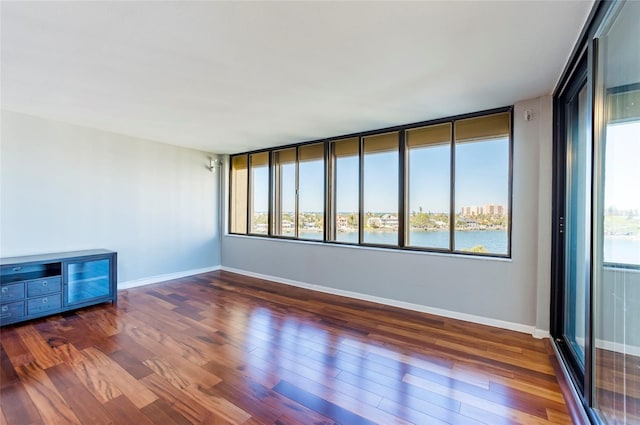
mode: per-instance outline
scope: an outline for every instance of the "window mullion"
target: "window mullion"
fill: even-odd
[[[407,190],[406,183],[407,179],[406,170],[406,130],[399,131],[399,144],[398,191],[398,246],[402,248],[405,246],[406,232],[406,198]]]
[[[333,206],[336,202],[331,200],[334,196],[335,188],[332,182],[334,180],[333,171],[332,158],[330,150],[330,142],[324,142],[324,183],[325,187],[324,194],[324,218],[323,241],[326,242],[331,239],[335,239],[335,235],[333,230],[335,221],[334,217]]]
[[[455,213],[455,121],[451,121],[450,160],[450,204],[449,243],[449,251],[453,253],[455,245],[455,226],[456,222]]]
[[[363,187],[364,183],[363,178],[364,169],[363,165],[364,161],[363,149],[364,137],[359,137],[358,153],[359,161],[359,194],[358,192],[359,200],[359,204],[358,208],[359,212],[358,235],[358,244],[363,244],[364,219],[364,213],[363,209],[364,205],[364,192]]]
[[[267,235],[272,237],[273,233],[273,205],[272,201],[273,197],[273,176],[274,172],[273,168],[272,151],[269,151],[268,166],[268,178],[269,180],[268,185],[268,189],[267,220]]]
[[[298,146],[295,150],[296,155],[295,160],[295,195],[294,218],[294,237],[297,239],[299,236],[299,229],[298,231],[299,225],[299,151],[300,147]]]

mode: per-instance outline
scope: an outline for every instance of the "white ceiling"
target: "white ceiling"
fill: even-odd
[[[589,1],[348,2],[88,2],[1,2],[1,102],[4,109],[217,153],[230,153],[310,140],[509,105],[517,101],[551,93],[593,4]]]

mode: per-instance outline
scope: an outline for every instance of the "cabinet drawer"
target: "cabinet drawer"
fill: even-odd
[[[0,320],[4,320],[11,321],[22,317],[25,315],[24,308],[24,301],[17,302],[8,304],[4,304],[0,306]]]
[[[25,296],[24,282],[15,284],[7,285],[2,286],[0,290],[0,301],[3,302],[16,300],[23,299]]]
[[[52,277],[35,280],[27,282],[27,296],[30,297],[44,295],[51,293],[61,292],[61,279],[58,275],[57,277]]]
[[[61,295],[59,292],[58,294],[54,294],[43,297],[35,298],[27,300],[27,314],[31,315],[52,310],[58,310],[61,306]]]

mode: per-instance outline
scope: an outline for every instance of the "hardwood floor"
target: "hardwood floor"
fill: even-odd
[[[383,424],[571,424],[555,374],[548,342],[523,334],[300,289],[221,271],[120,292],[118,306],[104,305],[1,329],[0,344],[0,424],[237,424],[348,425]]]

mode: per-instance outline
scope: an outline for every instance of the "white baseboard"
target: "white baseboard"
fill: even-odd
[[[598,338],[596,338],[595,343],[596,348],[614,352],[622,354],[626,354],[640,357],[640,347],[611,341]],[[585,337],[575,337],[576,342],[579,346],[584,347],[585,345]]]
[[[338,289],[273,276],[222,266],[219,269],[226,271],[298,287],[325,293],[347,297],[401,308],[475,323],[510,330],[530,334],[537,338],[542,338],[550,336],[547,331],[537,329],[533,326],[527,325],[463,313],[442,309],[396,300],[355,292]]]
[[[533,331],[532,336],[535,338],[539,339],[550,338],[550,334],[548,330],[538,329],[540,328],[535,328]]]
[[[185,271],[154,276],[130,281],[118,282],[118,290],[123,290],[166,281],[180,278],[213,271],[220,270],[221,265],[209,267],[189,270]]]
[[[596,339],[596,346],[597,348],[619,353],[640,357],[640,347],[636,346],[619,343],[609,341],[600,339]]]

